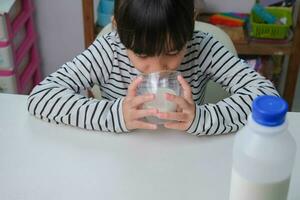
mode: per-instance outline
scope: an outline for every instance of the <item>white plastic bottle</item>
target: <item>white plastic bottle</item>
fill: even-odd
[[[286,200],[288,193],[290,179],[296,152],[296,145],[295,141],[288,131],[285,116],[288,109],[288,105],[282,98],[273,96],[260,96],[255,99],[252,106],[252,114],[249,116],[247,125],[236,134],[234,143],[233,154],[233,162],[230,195],[230,200]]]

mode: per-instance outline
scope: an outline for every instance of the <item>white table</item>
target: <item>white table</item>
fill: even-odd
[[[231,157],[234,134],[222,136],[202,137],[191,136],[179,132],[168,130],[161,130],[157,132],[145,131],[138,131],[128,134],[119,134],[99,133],[62,125],[51,124],[37,119],[29,115],[26,110],[26,96],[0,94],[0,200],[7,200],[100,200],[186,200],[190,199],[215,200],[228,200],[231,168]],[[300,200],[300,137],[299,133],[300,113],[289,113],[290,129],[298,143],[298,153],[291,183],[289,200]]]

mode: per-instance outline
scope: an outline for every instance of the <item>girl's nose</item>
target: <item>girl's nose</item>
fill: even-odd
[[[168,68],[164,58],[163,56],[157,56],[155,59],[155,63],[154,61],[155,66],[152,66],[158,69],[156,70],[159,71],[167,70],[167,68]]]

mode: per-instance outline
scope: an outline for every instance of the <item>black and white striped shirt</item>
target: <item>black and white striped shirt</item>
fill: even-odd
[[[96,39],[90,47],[71,61],[66,63],[59,69],[50,75],[33,89],[28,99],[28,111],[35,116],[50,122],[62,123],[87,129],[115,132],[127,132],[122,111],[122,102],[127,93],[128,86],[140,72],[134,67],[129,59],[125,48],[116,32],[112,32]],[[192,40],[188,42],[186,53],[178,69],[191,87],[194,100],[196,104],[196,112],[194,120],[187,132],[195,135],[218,134],[228,133],[237,130],[245,124],[247,117],[251,110],[251,104],[254,98],[259,95],[278,95],[271,82],[267,80],[252,69],[242,60],[236,57],[211,35],[206,33],[195,31]],[[218,83],[232,95],[215,104],[201,104],[204,97],[205,86],[210,79]],[[90,88],[94,85],[100,85],[102,100],[92,99],[79,94],[82,89]]]

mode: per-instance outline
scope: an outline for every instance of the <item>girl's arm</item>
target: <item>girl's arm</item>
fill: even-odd
[[[76,57],[70,62],[65,63],[62,67],[52,74],[50,75],[33,89],[28,99],[28,111],[36,117],[52,122],[61,123],[87,129],[96,130],[115,132],[126,132],[127,130],[123,119],[122,108],[123,97],[112,101],[91,99],[79,94],[80,90],[90,88],[95,84],[101,85],[103,83],[108,79],[112,66],[114,50],[104,37],[102,37],[94,41],[94,42],[90,47],[81,54]]]
[[[256,72],[251,68],[242,60],[236,57],[231,53],[219,42],[212,38],[211,44],[215,44],[212,49],[208,58],[211,62],[206,71],[210,79],[220,84],[225,90],[231,94],[231,96],[222,100],[215,104],[196,105],[196,110],[194,120],[192,124],[187,131],[188,132],[197,135],[201,135],[222,134],[236,131],[244,125],[245,125],[248,116],[251,111],[251,105],[254,98],[260,95],[274,95],[278,96],[278,93],[271,82]],[[214,92],[213,90],[208,92]]]

